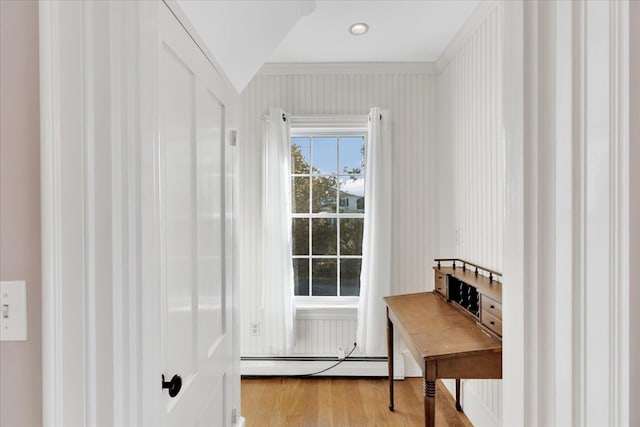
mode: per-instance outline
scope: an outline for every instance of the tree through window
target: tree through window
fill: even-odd
[[[291,138],[292,222],[292,243],[295,290],[295,296],[358,296],[360,288],[360,273],[362,261],[362,241],[365,203],[364,194],[366,133],[330,136],[309,134],[305,136],[298,132]]]

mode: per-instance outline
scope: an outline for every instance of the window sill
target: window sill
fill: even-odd
[[[358,302],[358,297],[344,298],[297,297],[295,302],[296,306],[296,319],[305,320],[357,320]]]

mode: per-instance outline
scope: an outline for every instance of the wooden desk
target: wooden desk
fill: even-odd
[[[483,331],[473,318],[432,292],[421,293],[384,297],[387,307],[387,332],[389,375],[390,410],[394,411],[393,378],[393,344],[394,326],[423,372],[424,385],[425,427],[435,426],[435,379],[451,378],[480,379],[502,379],[502,345],[500,340]]]

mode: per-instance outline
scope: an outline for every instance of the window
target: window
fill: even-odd
[[[366,130],[337,133],[305,131],[301,129],[292,130],[291,146],[292,214],[292,252],[296,296],[358,297],[360,289],[360,273],[362,261],[362,242],[365,204],[364,195]]]

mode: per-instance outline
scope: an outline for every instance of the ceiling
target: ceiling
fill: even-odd
[[[465,22],[479,3],[479,0],[424,0],[420,1],[394,0],[361,1],[355,0],[316,0],[314,12],[300,19],[268,59],[267,62],[294,63],[317,62],[412,62],[435,61]],[[366,22],[370,28],[366,34],[359,36],[352,36],[348,30],[351,25],[358,22]]]
[[[217,64],[225,73],[235,88],[240,92],[272,54],[274,50],[300,19],[314,10],[314,2],[309,0],[176,0],[180,10],[198,34],[199,40],[211,54]]]
[[[200,40],[215,59],[239,93],[265,63],[372,62],[428,62],[436,60],[479,4],[479,0],[235,0],[176,0],[177,6],[198,34]],[[357,22],[366,22],[370,28],[365,35],[353,36],[348,32],[350,25]]]

